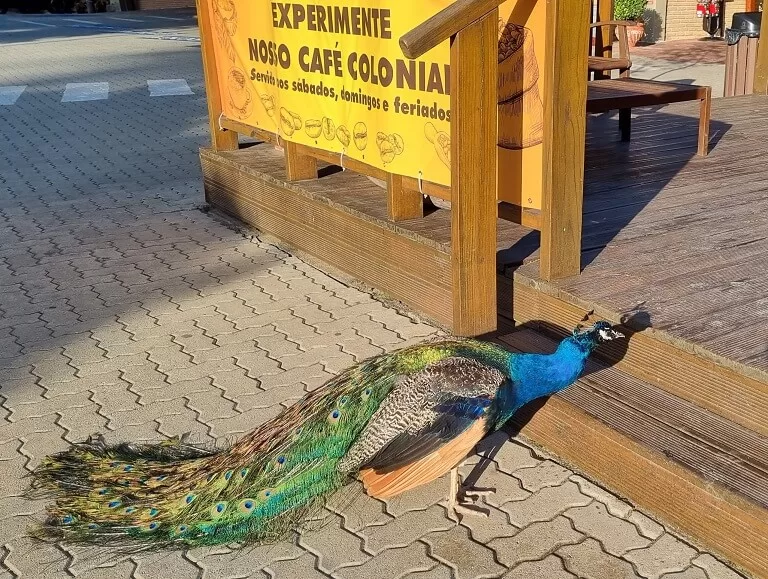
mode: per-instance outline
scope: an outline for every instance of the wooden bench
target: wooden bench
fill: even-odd
[[[698,155],[706,156],[708,152],[711,99],[711,87],[707,86],[690,85],[631,78],[597,80],[588,82],[587,113],[598,113],[619,110],[619,124],[622,141],[629,141],[631,134],[631,108],[669,104],[678,102],[700,100]]]

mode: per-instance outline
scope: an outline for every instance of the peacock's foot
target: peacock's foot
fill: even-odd
[[[460,514],[466,516],[477,516],[487,518],[490,516],[490,511],[488,508],[479,506],[471,502],[457,502],[449,505],[449,518],[458,521],[458,515]]]
[[[497,488],[488,487],[490,488],[465,487],[461,487],[459,493],[460,491],[460,496],[465,496],[477,498],[481,497],[485,497],[495,493]]]
[[[459,485],[458,467],[451,469],[449,498],[447,508],[449,518],[458,522],[458,515],[490,517],[490,509],[475,504],[475,500],[481,497],[487,496],[495,492],[496,488],[479,488],[468,486],[463,487]]]

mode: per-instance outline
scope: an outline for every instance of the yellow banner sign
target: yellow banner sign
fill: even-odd
[[[450,83],[449,46],[447,42],[414,61],[403,57],[398,38],[445,7],[453,0],[428,0],[389,2],[378,0],[323,0],[322,4],[275,2],[264,0],[206,0],[213,25],[217,75],[225,115],[295,142],[337,153],[342,164],[345,156],[394,173],[450,186]],[[537,61],[544,56],[534,53],[531,31],[508,20],[518,17],[525,23],[538,8],[534,0],[512,0],[502,7],[499,25],[500,178],[509,182],[508,172],[523,167],[525,149],[537,146],[541,139],[541,117]],[[520,182],[505,188],[502,181],[500,197],[527,206],[537,206],[538,192]]]

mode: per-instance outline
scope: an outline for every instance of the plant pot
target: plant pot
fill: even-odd
[[[638,21],[633,25],[627,26],[627,30],[628,44],[630,48],[635,47],[638,43],[644,36],[645,30],[644,22]]]

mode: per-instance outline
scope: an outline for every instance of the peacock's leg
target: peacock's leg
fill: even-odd
[[[458,520],[458,514],[467,515],[489,517],[491,511],[466,500],[465,496],[485,496],[495,491],[492,489],[462,489],[459,483],[459,475],[458,471],[461,465],[458,465],[450,471],[450,485],[448,503],[448,513],[450,518]]]

